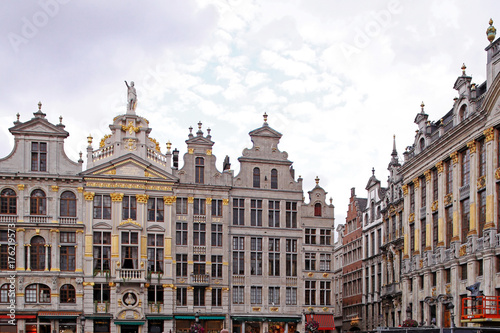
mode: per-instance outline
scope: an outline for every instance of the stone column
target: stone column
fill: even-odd
[[[25,239],[25,229],[23,228],[17,228],[16,231],[16,271],[25,271],[26,267],[25,266],[25,243],[24,245]]]
[[[458,167],[458,152],[455,152],[450,155],[452,161],[453,169],[453,199],[452,197],[453,203],[453,236],[450,242],[460,242],[460,238],[459,233],[460,233],[459,218],[458,214],[459,210],[460,193],[459,192],[459,180],[460,176],[458,173],[459,168]]]
[[[173,218],[175,219],[175,210],[173,207],[176,201],[176,196],[163,196],[164,204],[165,231],[164,248],[164,254],[165,268],[164,277],[173,278],[173,269],[172,246],[172,236],[173,238],[172,230],[174,222],[172,222]]]
[[[122,201],[125,193],[111,193],[112,207],[112,220],[113,230],[115,230],[121,222],[122,218]],[[112,231],[111,240],[111,276],[117,276],[116,271],[115,271],[117,267],[120,268],[121,264],[119,261],[119,234]]]
[[[27,258],[26,267],[26,271],[31,271],[31,252],[30,250],[31,244],[25,244],[26,249],[25,249],[27,252]]]
[[[485,136],[486,154],[486,172],[485,176],[486,192],[486,221],[484,229],[495,228],[495,218],[494,220],[495,213],[495,209],[499,209],[494,204],[496,188],[496,179],[495,177],[496,173],[494,165],[495,157],[495,131],[493,127],[491,127],[483,132]],[[500,171],[498,174],[500,175]]]
[[[476,144],[475,140],[473,140],[469,142],[468,141],[467,145],[470,155],[469,153],[470,158],[469,165],[470,172],[469,177],[470,199],[470,207],[469,232],[467,236],[471,236],[473,235],[477,237],[478,233],[477,228],[476,203],[477,191],[477,164]]]
[[[49,253],[49,248],[51,248],[51,245],[49,244],[44,244],[45,250],[45,264],[44,271],[49,271],[48,267],[49,263],[49,256],[48,251]]]
[[[88,220],[85,221],[86,230],[85,239],[85,265],[84,270],[89,274],[93,274],[93,235],[92,231],[93,215],[93,201],[95,193],[93,192],[82,192],[85,200],[84,205],[84,211],[85,209],[84,215],[88,217]]]
[[[420,194],[418,190],[420,185],[420,180],[418,177],[413,180],[414,188],[415,204],[414,202],[415,208],[414,217],[415,215],[414,224],[415,231],[414,236],[415,234],[414,241],[414,246],[415,250],[414,255],[421,254],[419,250],[420,248],[421,231],[421,222],[420,211],[421,203],[420,205],[421,199]],[[422,252],[425,250],[421,248]]]
[[[432,246],[432,230],[433,232],[432,225],[433,221],[432,216],[432,209],[431,211],[432,203],[432,197],[431,180],[431,170],[424,171],[426,186],[426,201],[425,205],[426,209],[425,215],[426,223],[426,236],[425,245],[426,243],[425,251],[431,251],[432,249],[431,244]]]
[[[50,232],[51,243],[50,245],[52,250],[51,251],[51,267],[50,271],[60,271],[60,260],[57,260],[61,257],[57,256],[60,254],[59,235],[59,230],[57,229],[51,229]]]
[[[403,259],[408,259],[409,257],[410,251],[410,247],[409,240],[410,242],[409,223],[409,213],[410,207],[408,191],[408,185],[406,184],[402,186],[402,187],[404,203],[403,216],[403,221],[401,221],[401,226],[402,224],[404,232]]]
[[[445,186],[446,186],[445,181],[445,177],[443,171],[444,169],[442,160],[436,164],[438,179],[438,199],[436,203],[433,203],[433,205],[437,205],[438,215],[438,240],[437,247],[441,247],[445,246],[444,238],[446,234],[446,226],[444,220],[445,213],[444,196],[446,191]]]
[[[76,231],[76,244],[77,242],[75,253],[76,257],[75,268],[75,272],[79,273],[83,273],[83,259],[84,253],[83,251],[85,243],[84,236],[84,231],[83,229],[79,229],[77,230]]]

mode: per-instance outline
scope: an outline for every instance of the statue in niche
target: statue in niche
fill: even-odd
[[[128,103],[127,108],[127,112],[130,111],[135,111],[137,104],[137,94],[136,90],[134,86],[134,82],[132,80],[129,86],[126,80],[125,83],[128,89],[127,100]]]

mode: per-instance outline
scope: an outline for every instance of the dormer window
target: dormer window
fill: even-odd
[[[47,171],[47,143],[45,142],[32,142],[31,145],[31,171]]]
[[[316,203],[314,207],[314,216],[322,216],[322,207],[321,203]]]
[[[254,168],[253,171],[253,187],[256,188],[260,188],[260,169],[258,168]]]
[[[195,160],[195,183],[202,184],[204,183],[204,159],[201,157],[197,157]]]
[[[423,138],[421,138],[419,142],[419,147],[420,151],[423,151],[425,148],[425,139]]]
[[[465,120],[465,119],[467,116],[467,104],[466,106],[465,104],[461,106],[459,113],[459,121],[460,123]]]

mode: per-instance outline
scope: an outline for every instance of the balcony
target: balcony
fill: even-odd
[[[28,215],[30,216],[25,216],[25,221],[27,221],[30,223],[51,223],[52,216],[32,215]]]
[[[75,217],[59,217],[59,223],[62,224],[76,224],[77,222],[77,218]]]
[[[109,313],[110,309],[110,303],[108,302],[96,302],[98,301],[94,302],[94,309],[95,313]]]
[[[194,215],[193,218],[193,222],[197,223],[201,223],[206,222],[206,215]]]
[[[385,286],[382,286],[381,293],[381,297],[388,295],[393,295],[397,293],[401,292],[399,283],[393,283]]]
[[[112,145],[110,146],[101,148],[92,152],[92,161],[95,162],[102,159],[112,156],[113,156],[114,152],[114,145]]]
[[[143,269],[116,269],[117,277],[119,279],[123,281],[124,282],[137,282],[144,281],[145,279],[145,270]]]
[[[149,303],[148,305],[148,309],[149,313],[159,313],[157,314],[163,313],[164,307],[163,303],[159,302],[155,303]]]
[[[209,285],[210,283],[210,276],[207,274],[191,274],[190,279],[190,284],[195,285]]]
[[[3,214],[1,215],[0,216],[0,223],[16,223],[17,221],[17,215],[13,215]]]

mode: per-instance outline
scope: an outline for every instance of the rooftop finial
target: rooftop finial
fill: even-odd
[[[16,114],[17,120],[18,123],[20,120],[20,114],[18,113]]]
[[[264,124],[267,125],[267,120],[268,116],[266,112],[263,114],[264,122]]]
[[[211,133],[211,129],[209,128],[207,128],[207,138],[211,138],[211,134],[209,133]]]
[[[373,166],[372,168],[372,176],[374,176],[375,172],[375,170]]]
[[[170,141],[170,139],[166,144],[167,149],[167,153],[170,153],[171,149],[171,145],[172,145]]]
[[[422,102],[420,106],[421,106],[421,112],[424,113],[424,109],[425,105],[423,101]]]
[[[319,185],[319,182],[320,180],[318,176],[317,175],[315,179],[316,185]]]
[[[41,111],[42,104],[41,101],[39,101],[38,106],[38,110]]]
[[[488,27],[486,32],[487,36],[487,38],[491,44],[494,40],[496,35],[496,29],[493,25],[493,20],[490,18],[489,22],[490,26]]]
[[[63,120],[62,114],[59,118],[60,124],[62,124],[62,118]]]
[[[464,62],[461,68],[462,70],[462,75],[465,76],[466,74],[465,70],[466,70],[467,67],[466,66]]]
[[[202,124],[202,123],[200,120],[198,123],[198,129],[201,130]]]
[[[92,142],[93,138],[91,134],[89,134],[89,136],[87,138],[89,146],[90,147],[92,146]]]
[[[190,135],[192,133],[193,127],[191,126],[189,127]]]

